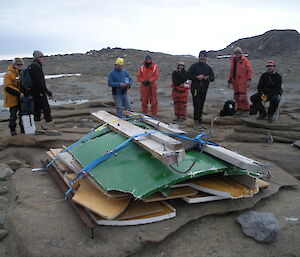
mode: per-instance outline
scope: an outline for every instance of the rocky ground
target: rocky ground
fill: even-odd
[[[232,91],[226,88],[226,78],[229,67],[228,60],[208,59],[209,64],[214,68],[217,80],[210,86],[205,107],[204,122],[208,128],[206,132],[210,139],[249,157],[270,163],[272,176],[269,181],[271,186],[251,198],[232,201],[228,200],[202,204],[188,205],[180,201],[172,202],[177,210],[177,217],[167,221],[142,226],[118,228],[100,227],[95,231],[95,240],[89,239],[89,233],[65,200],[48,174],[44,172],[32,173],[30,169],[42,167],[41,161],[46,158],[45,152],[50,148],[68,145],[82,137],[98,124],[90,117],[90,112],[101,109],[115,112],[110,91],[106,85],[106,75],[112,67],[116,57],[121,55],[125,57],[128,70],[134,78],[140,62],[146,53],[142,51],[115,49],[106,49],[83,55],[79,54],[46,58],[45,74],[82,73],[82,77],[70,77],[48,80],[48,85],[58,100],[77,99],[86,99],[91,101],[80,105],[53,106],[53,116],[58,128],[63,134],[56,136],[29,136],[21,135],[10,137],[8,129],[7,112],[1,112],[0,133],[0,158],[1,170],[5,169],[14,171],[13,175],[0,181],[0,256],[7,256],[190,256],[286,256],[300,256],[299,240],[300,236],[300,189],[299,185],[300,171],[300,149],[291,144],[300,139],[299,68],[299,58],[295,57],[288,59],[277,58],[278,67],[284,81],[283,103],[279,119],[271,123],[264,121],[256,121],[255,117],[226,117],[215,120],[211,128],[211,122],[226,100],[232,97]],[[279,233],[276,241],[271,244],[261,244],[244,235],[235,218],[240,214],[251,210],[273,212],[279,223]],[[154,59],[162,69],[159,84],[159,109],[158,118],[166,122],[172,122],[173,114],[169,85],[171,73],[177,60],[184,58],[188,66],[197,60],[190,57],[182,57],[152,53]],[[253,59],[254,77],[250,95],[254,92],[259,76],[264,69],[264,59]],[[140,111],[140,106],[138,89],[136,81],[130,92],[133,110]],[[192,106],[189,100],[188,118],[181,127],[192,132]],[[4,71],[7,62],[1,61],[0,72]]]

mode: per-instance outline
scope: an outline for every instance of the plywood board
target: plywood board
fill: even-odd
[[[240,168],[248,170],[252,172],[256,172],[262,174],[268,174],[269,172],[269,164],[259,162],[251,159],[242,155],[220,146],[208,145],[204,145],[203,150],[203,151],[229,163]]]
[[[141,119],[146,123],[153,126],[154,128],[163,132],[179,134],[186,134],[186,132],[177,128],[173,128],[168,124],[162,122],[145,115],[129,111],[124,111],[124,114],[130,117],[135,118],[139,118]]]
[[[60,160],[62,160],[66,166],[68,166],[73,172],[77,174],[83,168],[71,154],[67,152],[65,152],[59,155]],[[117,191],[106,192],[103,188],[101,188],[89,175],[86,177],[91,184],[108,197],[115,198],[125,198],[129,196],[129,194]]]
[[[256,178],[252,176],[248,175],[230,175],[229,178],[234,181],[235,181],[240,184],[245,186],[250,189],[254,189],[256,185]]]
[[[164,220],[172,218],[176,216],[176,210],[172,206],[165,202],[158,202],[161,206],[161,211],[156,213],[151,214],[130,219],[122,220],[114,219],[116,220],[106,220],[92,213],[90,213],[91,216],[96,223],[96,224],[101,225],[118,226],[139,225],[143,224],[147,224]]]
[[[130,198],[115,199],[109,198],[102,193],[89,183],[83,179],[80,183],[80,187],[79,188],[74,195],[72,199],[76,203],[81,205],[93,212],[106,219],[113,219],[120,215],[127,207],[129,203]]]
[[[139,201],[131,201],[131,202],[128,207],[121,215],[116,218],[119,220],[123,220],[132,219],[143,216],[154,214],[163,211],[163,206],[162,204],[157,202],[151,203],[147,203],[137,200]]]
[[[163,196],[162,194],[158,192],[148,197],[143,199],[144,202],[153,202],[157,201],[173,199],[177,198],[181,198],[185,196],[197,195],[198,191],[190,187],[177,187],[175,188],[171,188],[167,197]]]
[[[61,172],[64,172],[70,170],[69,168],[60,161],[58,160],[56,160],[54,161],[56,165]],[[51,150],[47,152],[47,155],[53,160],[55,159],[58,153],[59,153],[61,149],[49,149]]]
[[[150,135],[143,137],[138,137],[133,139],[134,143],[135,142],[146,150],[150,152],[153,156],[161,161],[166,164],[171,164],[176,163],[180,161],[184,158],[185,152],[181,142],[177,140],[162,134],[162,133],[157,132]],[[107,123],[110,128],[120,134],[126,137],[131,137],[140,134],[148,133],[152,130],[145,130],[125,120],[121,120],[117,117],[104,111],[99,111],[92,114],[97,120]]]
[[[257,177],[256,182],[256,186],[260,188],[267,188],[270,184],[267,182],[261,179],[258,179]]]
[[[67,152],[64,152],[57,155],[57,159],[62,162],[62,163],[68,167],[74,172],[76,173],[76,174],[80,172],[83,168],[72,155]]]
[[[198,190],[215,195],[223,196],[224,197],[236,199],[236,198],[249,197],[253,196],[254,194],[258,192],[258,188],[253,189],[249,189],[245,186],[233,181],[226,177],[219,178],[215,178],[211,177],[212,178],[198,180],[190,184],[190,186]]]
[[[228,199],[230,199],[224,196],[213,195],[208,193],[202,192],[199,191],[198,194],[192,196],[188,196],[181,198],[185,201],[189,203],[196,203],[207,202],[219,200]]]

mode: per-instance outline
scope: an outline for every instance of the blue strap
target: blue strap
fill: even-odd
[[[74,143],[61,152],[62,153],[66,152],[76,145],[81,142],[87,138],[99,128],[99,126],[98,126],[95,128],[89,133],[83,137],[79,140]],[[56,157],[50,161],[47,165],[46,168],[48,168],[51,164],[57,160],[57,157]],[[120,118],[117,120],[128,120],[131,118]]]
[[[73,190],[72,186],[75,182],[76,180],[80,179],[88,174],[92,169],[112,156],[123,149],[127,146],[128,146],[132,139],[139,137],[144,137],[154,133],[156,133],[159,131],[152,131],[147,133],[143,133],[136,135],[132,136],[125,141],[119,145],[113,150],[102,156],[93,161],[88,164],[79,172],[74,180],[70,182],[70,187],[66,193],[65,194],[65,198],[67,198],[68,194]]]
[[[200,147],[201,146],[204,144],[210,145],[219,146],[218,144],[211,142],[200,139],[206,134],[203,131],[202,133],[193,138],[191,138],[178,134],[165,133],[163,134],[167,134],[167,135],[176,137],[192,141],[199,143]]]
[[[61,152],[62,153],[67,152],[68,150],[84,140],[85,139],[89,137],[92,133],[94,133],[96,128],[94,129],[89,133],[83,137],[79,140],[74,143]],[[48,168],[51,164],[57,160],[57,157],[56,157],[50,161],[47,165],[46,168]]]

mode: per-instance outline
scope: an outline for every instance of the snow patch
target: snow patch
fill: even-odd
[[[83,75],[79,73],[75,73],[77,74],[65,74],[49,75],[45,75],[45,79],[52,79],[66,77],[71,77],[75,76],[77,77]],[[2,72],[1,74],[0,72],[0,85],[3,85],[4,75],[5,77],[6,72]]]

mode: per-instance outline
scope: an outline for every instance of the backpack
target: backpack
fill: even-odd
[[[19,80],[21,84],[21,86],[25,88],[26,91],[27,89],[27,91],[31,89],[33,85],[33,81],[29,72],[30,68],[30,64],[26,69],[22,70],[21,74],[20,72]]]
[[[21,115],[29,115],[34,113],[34,101],[32,96],[28,96],[26,97],[26,96],[20,99],[20,103]]]
[[[236,104],[235,101],[231,100],[229,100],[225,102],[223,108],[220,112],[220,116],[232,116],[237,112],[236,108]]]

